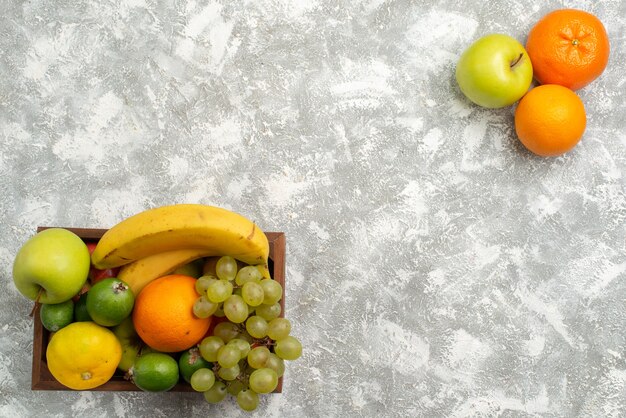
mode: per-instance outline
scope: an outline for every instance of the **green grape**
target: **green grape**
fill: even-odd
[[[272,305],[267,305],[263,304],[258,306],[256,309],[256,314],[262,317],[267,321],[270,321],[280,316],[281,311],[281,307],[279,303],[276,303]]]
[[[219,337],[226,343],[227,343],[234,338],[236,338],[240,332],[240,329],[238,325],[229,322],[223,321],[225,322],[221,322],[214,327],[213,334]]]
[[[291,330],[291,324],[289,320],[284,318],[276,318],[268,323],[268,327],[267,334],[272,340],[281,340],[288,337]]]
[[[221,318],[225,316],[225,314],[223,310],[223,305],[224,304],[220,303],[217,308],[216,310],[213,314],[213,316]]]
[[[205,294],[207,289],[212,282],[217,281],[217,280],[218,279],[213,276],[206,275],[200,277],[196,280],[195,287],[197,293],[201,295]]]
[[[239,376],[240,372],[240,368],[239,364],[235,364],[235,366],[229,368],[221,367],[219,369],[217,373],[219,377],[220,377],[225,380],[230,381],[234,380]]]
[[[277,341],[274,347],[274,351],[277,356],[283,359],[288,360],[294,360],[300,357],[302,353],[302,346],[299,340],[292,336],[289,336],[285,338]]]
[[[227,389],[228,393],[232,395],[233,396],[237,396],[237,394],[241,391],[245,389],[247,389],[247,385],[243,382],[242,381],[237,379],[228,383]]]
[[[218,336],[213,336],[205,337],[200,343],[199,347],[201,356],[207,361],[212,362],[217,361],[217,354],[220,348],[225,345],[224,340]]]
[[[241,361],[244,363],[244,367],[240,366],[241,367],[246,378],[246,384],[248,381],[249,375],[256,369],[250,366],[247,361],[247,358]]]
[[[234,289],[233,294],[236,295],[237,295],[243,298],[242,295],[242,287],[238,287]],[[256,307],[248,305],[248,315],[250,315],[255,311]]]
[[[268,327],[268,323],[265,319],[257,315],[255,315],[248,318],[246,322],[246,329],[249,334],[253,337],[259,339],[263,338],[267,335]]]
[[[254,266],[246,266],[239,270],[235,279],[235,283],[239,286],[241,286],[247,282],[260,282],[262,278],[261,272]]]
[[[278,378],[277,374],[274,370],[267,368],[261,368],[256,370],[250,375],[249,380],[249,387],[255,392],[263,394],[272,392],[277,386],[278,382]]]
[[[241,339],[251,344],[253,343],[255,339],[246,331],[243,331],[238,334],[237,338]]]
[[[240,408],[245,411],[249,412],[254,410],[258,407],[259,403],[259,398],[257,393],[250,389],[243,389],[236,395],[237,402]]]
[[[268,348],[264,346],[259,346],[254,348],[248,353],[247,360],[249,366],[255,369],[259,369],[265,367],[266,363],[268,360],[271,354]]]
[[[206,292],[207,297],[211,302],[218,303],[224,302],[226,300],[232,295],[233,290],[233,286],[231,282],[224,280],[218,280],[211,283],[207,289]]]
[[[217,277],[222,280],[232,281],[236,277],[237,273],[237,261],[233,257],[227,256],[222,256],[217,262],[215,268]]]
[[[262,303],[264,299],[264,293],[263,289],[260,284],[256,282],[251,281],[243,284],[242,289],[242,298],[248,305],[256,307]]]
[[[240,353],[240,359],[245,358],[249,352],[251,348],[250,343],[240,338],[235,338],[231,340],[230,340],[227,345],[233,345],[239,349]]]
[[[284,360],[280,358],[275,354],[270,352],[266,362],[265,363],[264,367],[270,368],[276,372],[278,377],[282,377],[284,373],[285,368],[284,364]]]
[[[218,304],[210,301],[204,296],[200,296],[196,301],[193,306],[193,312],[196,317],[201,318],[207,318],[213,314],[218,308]]]
[[[279,282],[272,279],[264,279],[259,283],[263,289],[264,293],[264,297],[263,304],[272,305],[280,301],[282,297],[283,291],[282,287]]]
[[[241,353],[236,345],[228,343],[219,349],[217,355],[217,361],[220,366],[225,368],[229,368],[234,366],[238,363],[241,358]]]
[[[248,308],[242,297],[235,295],[231,295],[224,303],[224,312],[229,321],[237,324],[243,322],[247,319],[248,315]]]
[[[214,385],[215,381],[215,376],[212,370],[206,368],[202,368],[195,371],[191,376],[190,383],[193,389],[198,392],[204,392],[210,389]]]
[[[227,394],[227,389],[225,384],[220,381],[216,381],[212,387],[207,391],[203,394],[206,401],[213,404],[221,402],[225,398]]]

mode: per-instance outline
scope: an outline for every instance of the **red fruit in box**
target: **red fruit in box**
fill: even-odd
[[[107,269],[103,270],[97,269],[91,265],[89,273],[89,280],[92,285],[94,285],[100,281],[109,278],[116,278],[119,271],[119,268]],[[87,242],[86,244],[90,254],[92,254],[98,244],[94,242]]]
[[[92,254],[95,249],[97,245],[97,243],[95,242],[86,242],[86,245],[88,249],[90,254]]]
[[[77,302],[80,298],[81,295],[88,292],[91,287],[91,286],[87,281],[83,286],[79,292],[79,293],[72,297],[73,302]]]

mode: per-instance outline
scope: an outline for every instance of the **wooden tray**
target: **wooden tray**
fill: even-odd
[[[57,381],[48,370],[46,359],[46,351],[50,334],[42,325],[39,314],[39,305],[34,314],[33,356],[32,367],[32,379],[31,386],[32,390],[71,390]],[[285,282],[285,252],[286,240],[284,232],[266,232],[270,247],[269,260],[269,267],[273,278],[283,286],[283,297],[280,302],[282,310],[280,316],[284,318]],[[96,391],[141,391],[134,384],[124,379],[123,373],[118,370],[114,376],[106,383],[91,390]],[[75,233],[86,242],[97,242],[107,229],[98,229],[76,228],[67,227],[67,229]],[[180,392],[189,392],[193,391],[190,385],[182,380],[169,391]],[[282,389],[282,376],[274,393],[280,393]],[[53,227],[41,226],[37,228],[37,232]]]

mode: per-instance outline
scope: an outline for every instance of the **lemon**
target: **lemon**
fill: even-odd
[[[49,370],[60,383],[73,390],[83,390],[95,388],[107,382],[113,375],[121,359],[122,348],[116,336],[108,329],[93,322],[74,322],[61,329],[53,335],[47,348],[46,355]]]

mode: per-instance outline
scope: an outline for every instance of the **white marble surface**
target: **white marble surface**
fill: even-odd
[[[256,415],[275,417],[626,417],[626,140],[625,1],[497,1],[291,0],[158,2],[151,0],[73,1],[0,1],[0,222],[1,285],[0,311],[0,417],[246,416],[230,401],[219,407],[207,405],[199,394],[170,394],[30,391],[32,325],[28,315],[32,305],[17,293],[10,278],[13,256],[38,225],[106,227],[145,208],[177,202],[198,202],[231,208],[255,220],[265,230],[285,231],[287,238],[287,315],[306,348],[301,360],[288,364],[283,394],[265,397]],[[463,49],[482,34],[504,32],[524,42],[530,26],[549,10],[574,6],[592,11],[605,23],[613,45],[609,65],[603,76],[579,93],[589,114],[586,136],[574,151],[556,160],[533,157],[518,144],[513,127],[513,108],[492,111],[473,106],[462,97],[453,79],[454,65]]]

